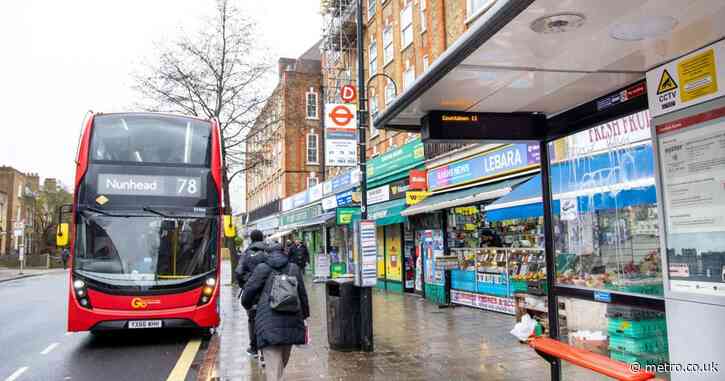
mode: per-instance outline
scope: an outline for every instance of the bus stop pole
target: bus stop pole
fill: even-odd
[[[358,108],[357,120],[358,126],[358,141],[361,197],[361,220],[367,219],[367,210],[366,183],[367,179],[366,172],[366,133],[368,118],[366,107],[367,99],[365,88],[365,84],[363,34],[363,4],[362,0],[357,0],[356,29],[356,44],[357,56]],[[361,333],[362,350],[365,352],[372,352],[374,348],[373,337],[373,322],[372,287],[362,287],[360,297]]]

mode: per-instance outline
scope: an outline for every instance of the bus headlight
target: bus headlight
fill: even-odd
[[[204,286],[202,287],[200,299],[198,304],[199,306],[203,305],[207,303],[211,300],[212,295],[214,291],[214,287],[216,284],[216,279],[212,277],[206,279]]]
[[[78,300],[79,304],[83,307],[88,308],[92,308],[88,295],[86,285],[84,281],[80,279],[76,279],[73,283],[73,287],[75,295]]]
[[[205,283],[206,283],[207,286],[214,287],[216,283],[216,279],[212,277],[208,278],[207,278]]]

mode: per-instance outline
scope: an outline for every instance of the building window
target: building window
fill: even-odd
[[[404,71],[403,76],[403,89],[407,89],[411,86],[415,79],[415,72],[412,66],[410,66]]]
[[[375,15],[376,11],[376,0],[368,0],[368,19],[372,18]]]
[[[307,164],[318,164],[318,135],[314,134],[315,133],[311,133],[307,135]]]
[[[413,43],[413,10],[412,3],[411,1],[401,12],[400,20],[401,24],[401,50],[405,49]]]
[[[306,95],[306,109],[307,119],[318,119],[318,95],[315,91],[314,88],[310,88]]]
[[[428,55],[424,55],[422,59],[423,63],[423,71],[426,71],[428,69],[429,65],[429,60]]]
[[[369,62],[370,76],[374,75],[377,71],[377,45],[376,41],[373,37],[370,42],[369,51]]]
[[[420,0],[419,7],[420,19],[421,33],[425,32],[427,29],[427,21],[426,16],[427,0]]]
[[[394,56],[393,41],[392,26],[388,26],[384,29],[382,39],[383,37],[384,53],[384,65],[388,64],[393,61]]]
[[[468,21],[484,12],[494,4],[496,0],[467,0],[467,9]]]
[[[369,98],[370,121],[370,134],[371,138],[375,137],[379,135],[379,131],[374,125],[373,121],[377,117],[378,113],[378,100],[377,96],[373,96]]]
[[[309,189],[317,185],[318,183],[318,178],[317,178],[315,173],[313,171],[307,179],[307,189]]]
[[[393,82],[389,80],[388,79],[386,84],[385,91],[385,102],[386,106],[388,105],[392,102],[396,95],[396,91],[395,86]]]

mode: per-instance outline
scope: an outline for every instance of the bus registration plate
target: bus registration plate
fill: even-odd
[[[131,329],[155,328],[161,328],[162,326],[162,321],[160,320],[141,320],[137,321],[129,321],[128,324],[128,328]]]

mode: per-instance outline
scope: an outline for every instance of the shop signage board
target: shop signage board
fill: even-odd
[[[355,166],[357,162],[357,155],[356,106],[348,104],[325,104],[324,110],[325,118],[325,164],[328,166],[337,166],[346,167]]]
[[[415,205],[426,199],[430,194],[429,192],[423,191],[409,191],[407,192],[406,193],[406,204],[409,205]]]
[[[457,304],[498,312],[515,315],[515,307],[514,300],[509,298],[466,292],[455,290],[451,290],[451,302]]]
[[[409,189],[409,180],[406,178],[389,184],[390,199],[404,199],[406,193]]]
[[[335,196],[337,206],[343,206],[348,205],[353,203],[353,193],[351,189],[347,191],[339,194]]]
[[[385,186],[378,187],[367,191],[367,205],[371,205],[383,202],[390,200],[390,189],[389,185],[383,185]]]
[[[257,221],[253,223],[254,229],[262,231],[262,232],[277,229],[279,225],[279,216],[272,216],[274,217],[265,218]]]
[[[654,117],[725,95],[725,90],[723,89],[725,77],[725,39],[714,44],[696,51],[670,63],[649,71],[646,76],[649,96],[649,109]]]
[[[715,296],[725,296],[725,250],[722,243],[725,239],[725,147],[725,106],[702,113],[656,126],[658,137],[661,182],[664,204],[670,286],[672,291]]]
[[[648,110],[644,110],[600,125],[579,133],[568,136],[563,142],[564,146],[555,148],[554,162],[565,160],[569,160],[589,155],[605,152],[618,147],[622,147],[639,142],[648,141],[651,139],[651,117]]]
[[[331,210],[337,208],[338,204],[337,201],[337,197],[334,195],[326,197],[322,200],[322,206],[324,210]]]
[[[394,150],[389,151],[367,162],[367,170],[368,182],[374,179],[391,175],[422,162],[424,159],[424,148],[422,143],[418,138]]]
[[[358,185],[360,180],[359,170],[356,169],[338,176],[324,183],[323,184],[323,193],[326,195],[333,193],[339,193],[347,190],[353,187]]]
[[[425,170],[410,170],[409,177],[409,184],[410,190],[427,190],[427,178]]]
[[[283,226],[291,225],[303,222],[312,219],[321,215],[322,213],[322,207],[319,203],[308,207],[287,213],[281,215],[280,220],[280,225]]]
[[[308,198],[307,202],[309,203],[318,201],[322,199],[323,191],[323,186],[322,184],[318,184],[306,190],[308,194]]]
[[[354,281],[355,285],[359,287],[375,287],[377,280],[377,249],[376,226],[374,221],[366,220],[360,220],[354,224],[354,237],[355,241],[353,257],[355,266]]]
[[[534,144],[512,144],[474,157],[462,160],[429,170],[427,176],[428,190],[433,191],[483,180],[497,176],[520,171],[538,166],[540,162],[539,146]]]
[[[360,207],[339,207],[336,211],[336,223],[339,225],[346,225],[351,223],[354,219],[359,218],[361,214]]]

